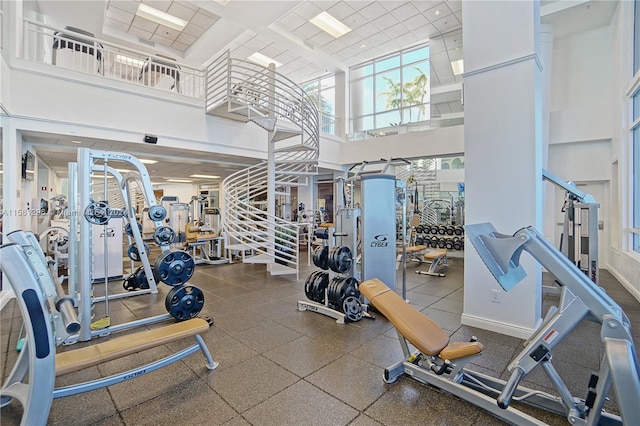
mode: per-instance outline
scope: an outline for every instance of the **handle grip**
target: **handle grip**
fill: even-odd
[[[524,370],[519,367],[516,367],[511,376],[505,385],[497,400],[497,405],[502,409],[506,409],[509,405],[512,398],[516,390],[519,383],[525,374]]]
[[[56,309],[60,312],[63,323],[68,334],[72,334],[79,333],[81,326],[74,307],[72,298],[66,297],[60,297],[56,302]]]

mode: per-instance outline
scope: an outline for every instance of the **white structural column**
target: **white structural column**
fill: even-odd
[[[499,232],[511,234],[522,227],[532,225],[539,229],[542,223],[542,181],[541,64],[538,56],[540,15],[538,1],[490,1],[464,0],[463,13],[465,140],[465,166],[466,224],[492,222]],[[474,326],[522,338],[527,337],[534,331],[541,319],[541,270],[538,264],[525,253],[521,259],[528,276],[509,292],[504,291],[490,273],[468,240],[465,254],[463,324]]]
[[[548,169],[549,152],[550,124],[550,107],[553,48],[553,26],[550,24],[542,24],[540,31],[540,57],[542,65],[542,99],[541,103],[542,123],[542,168]],[[553,240],[555,233],[555,229],[556,207],[554,201],[555,187],[549,182],[543,184],[543,227],[541,230],[547,239]],[[550,171],[554,173],[561,173],[561,171]],[[557,240],[552,242],[556,244]]]
[[[21,136],[16,130],[10,118],[3,116],[2,141],[2,152],[3,172],[0,176],[3,180],[2,192],[3,200],[3,234],[20,229],[23,226],[22,219],[25,215],[20,212],[26,207],[21,204],[20,188],[21,190],[21,163],[22,141]]]

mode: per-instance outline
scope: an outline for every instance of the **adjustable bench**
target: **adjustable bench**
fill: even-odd
[[[431,264],[429,270],[425,271],[419,270],[415,272],[418,274],[425,275],[429,275],[441,277],[446,275],[435,271],[441,266],[448,266],[447,249],[434,249],[436,250],[431,250],[424,254],[424,259],[429,260]]]
[[[423,262],[422,258],[421,258],[420,254],[428,248],[426,245],[416,245],[414,246],[409,246],[405,248],[406,260],[409,261],[415,260],[421,263]],[[403,253],[402,246],[396,249],[397,254],[396,265],[396,269],[398,269],[399,265],[403,262]]]
[[[445,363],[455,360],[480,354],[484,348],[482,343],[476,341],[468,342],[450,342],[449,337],[436,323],[410,305],[397,294],[378,279],[371,279],[360,284],[359,289],[362,295],[366,297],[374,307],[392,323],[399,335],[405,356],[410,356],[406,342],[411,343],[421,354],[431,357],[437,357]],[[391,383],[395,381],[399,375],[388,369],[385,372],[385,381]]]

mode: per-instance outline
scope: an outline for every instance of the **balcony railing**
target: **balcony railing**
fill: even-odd
[[[116,44],[99,40],[81,30],[69,28],[63,30],[33,20],[25,19],[22,52],[22,59],[69,69],[84,73],[152,88],[168,92],[178,93],[195,99],[204,99],[205,89],[205,70],[177,62],[171,58],[156,54],[152,54],[127,48]]]

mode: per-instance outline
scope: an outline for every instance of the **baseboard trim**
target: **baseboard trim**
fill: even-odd
[[[538,321],[535,328],[526,328],[489,319],[462,313],[461,320],[462,324],[487,330],[515,337],[523,339],[527,339],[535,332],[542,322],[541,317]]]

